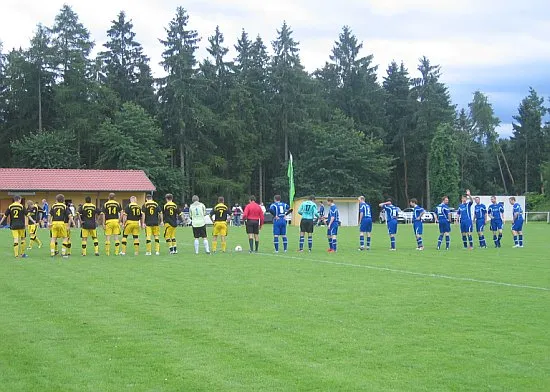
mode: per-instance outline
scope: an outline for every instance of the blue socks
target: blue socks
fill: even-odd
[[[443,234],[441,234],[438,239],[437,249],[440,249],[443,239]]]
[[[279,239],[278,237],[274,237],[274,247],[276,252],[278,252],[279,248]]]
[[[365,244],[365,239],[364,235],[360,235],[359,240],[360,238],[360,247],[363,248]]]
[[[390,237],[391,249],[396,249],[396,241],[395,237]]]
[[[304,236],[300,236],[299,245],[299,249],[302,250],[303,250],[304,244]]]

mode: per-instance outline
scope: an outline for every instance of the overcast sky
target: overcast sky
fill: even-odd
[[[300,46],[301,60],[309,72],[324,65],[343,25],[348,25],[364,45],[363,55],[373,54],[381,78],[391,60],[403,61],[411,73],[415,76],[418,59],[425,54],[434,64],[442,65],[443,81],[448,84],[454,103],[460,107],[466,106],[475,90],[480,90],[488,95],[502,124],[499,130],[504,137],[511,133],[511,123],[521,99],[527,95],[530,85],[547,100],[550,94],[550,0],[544,0],[312,0],[189,0],[180,2],[173,0],[74,0],[70,1],[50,0],[3,0],[0,9],[0,39],[4,44],[4,51],[17,47],[27,47],[38,22],[51,27],[55,16],[64,3],[69,4],[76,12],[96,43],[96,51],[100,50],[112,21],[122,9],[133,22],[136,38],[143,46],[156,76],[160,76],[162,70],[159,65],[162,48],[157,39],[165,37],[165,28],[173,17],[178,4],[185,7],[190,14],[190,27],[197,30],[202,38],[200,55],[204,55],[207,39],[218,24],[225,37],[227,46],[232,48],[243,27],[252,38],[259,34],[267,45],[276,37],[276,31],[285,19],[290,25]]]

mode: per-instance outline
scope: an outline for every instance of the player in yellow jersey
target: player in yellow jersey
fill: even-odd
[[[151,194],[147,194],[145,203],[142,207],[142,218],[141,222],[142,226],[146,231],[146,256],[150,256],[152,253],[152,247],[151,238],[154,237],[155,243],[155,254],[160,256],[160,239],[159,241],[160,230],[159,225],[162,225],[162,211],[157,202],[154,201]]]
[[[91,201],[91,197],[87,196],[85,199],[85,203],[79,209],[78,213],[81,219],[81,238],[82,256],[87,256],[87,241],[90,236],[93,239],[94,251],[95,256],[99,256],[99,246],[97,234],[97,224],[96,219],[99,214],[97,207]]]
[[[214,208],[211,213],[214,224],[213,229],[212,249],[214,253],[217,251],[217,244],[218,236],[221,237],[221,246],[222,252],[226,253],[226,238],[228,230],[228,224],[230,217],[229,211],[228,207],[224,203],[224,197],[220,196],[218,199],[218,204]]]
[[[58,238],[63,240],[62,252],[61,253],[64,258],[68,257],[69,252],[68,249],[71,246],[69,241],[67,229],[66,218],[69,222],[69,226],[72,221],[72,214],[64,202],[65,201],[63,193],[56,196],[56,202],[50,207],[49,224],[51,231],[50,254],[53,258],[56,253],[56,245]]]
[[[0,221],[0,227],[8,217],[10,221],[10,228],[12,233],[14,254],[17,259],[17,257],[26,258],[27,256],[24,252],[25,248],[26,228],[28,224],[28,216],[25,208],[21,203],[21,196],[17,195],[13,197],[13,203],[9,205],[8,209],[5,212],[4,216]]]
[[[105,245],[105,253],[108,257],[110,254],[111,237],[114,236],[115,244],[115,255],[118,255],[120,246],[119,237],[121,233],[120,224],[120,215],[122,210],[121,206],[119,202],[115,200],[115,194],[110,192],[109,196],[109,200],[105,204],[102,212],[103,218],[103,226],[105,233],[106,238]]]
[[[164,233],[164,237],[167,243],[169,248],[170,254],[177,254],[176,232],[177,224],[177,217],[182,214],[180,210],[177,205],[173,201],[173,195],[168,193],[165,197],[166,202],[163,209],[163,216],[165,227]]]
[[[29,245],[28,249],[31,250],[33,242],[36,243],[39,249],[42,247],[42,243],[36,234],[39,223],[39,207],[34,202],[29,200],[27,203],[27,210],[26,208],[28,219],[28,228],[30,239]]]
[[[137,199],[134,195],[130,197],[130,202],[123,212],[122,217],[122,221],[124,229],[123,234],[121,255],[125,255],[127,246],[127,239],[129,235],[132,235],[134,240],[134,254],[137,256],[139,253],[139,245],[140,223],[142,212],[141,207],[137,203]]]

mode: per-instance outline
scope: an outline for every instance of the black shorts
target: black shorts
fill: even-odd
[[[199,227],[193,227],[193,234],[195,239],[202,238],[207,238],[206,224],[205,226]]]
[[[246,226],[246,233],[249,234],[259,234],[259,221],[247,221]]]
[[[300,232],[307,233],[313,233],[314,227],[313,220],[309,219],[302,219],[300,223]]]

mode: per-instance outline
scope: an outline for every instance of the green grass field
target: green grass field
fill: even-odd
[[[326,254],[327,243],[321,230],[316,231],[313,253],[297,253],[297,229],[290,229],[290,251],[284,254],[273,255],[270,225],[263,229],[260,253],[193,254],[191,229],[178,229],[179,255],[169,257],[163,245],[163,256],[80,257],[78,233],[74,231],[74,254],[70,259],[50,258],[46,247],[29,251],[29,259],[14,259],[9,230],[0,230],[0,391],[543,391],[550,391],[550,225],[529,223],[525,228],[525,249],[514,249],[507,226],[502,248],[463,250],[455,225],[451,252],[434,250],[437,235],[435,225],[425,225],[425,252],[417,252],[411,227],[399,226],[396,252],[391,252],[384,226],[375,225],[372,251],[358,252],[357,228],[341,228],[338,254]],[[231,228],[229,242],[231,250],[237,243],[248,248],[244,228]],[[49,232],[41,229],[40,238],[46,242]]]

